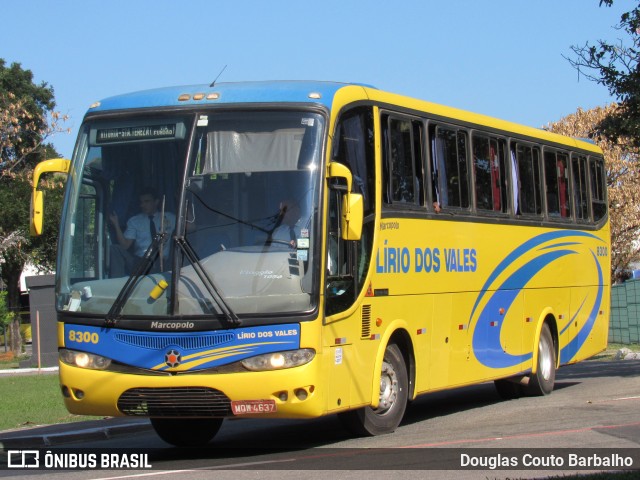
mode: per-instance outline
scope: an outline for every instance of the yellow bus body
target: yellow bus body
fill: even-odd
[[[544,322],[548,323],[556,340],[556,366],[586,359],[607,348],[609,308],[609,225],[606,219],[598,229],[528,223],[520,225],[508,218],[483,219],[432,212],[420,218],[381,212],[382,149],[380,111],[390,110],[498,133],[599,155],[599,148],[584,142],[476,114],[358,86],[347,86],[335,93],[328,131],[333,132],[341,111],[358,102],[373,107],[375,128],[376,208],[372,257],[362,290],[353,305],[344,312],[301,323],[301,348],[315,349],[315,358],[304,366],[278,371],[175,375],[144,375],[82,369],[60,362],[60,382],[69,393],[64,400],[69,412],[86,415],[123,415],[116,403],[123,392],[132,388],[150,388],[208,386],[223,392],[231,400],[276,400],[277,412],[246,415],[260,417],[308,418],[378,404],[381,369],[386,348],[392,338],[401,339],[409,371],[411,399],[424,393],[534,373],[537,365],[537,347]],[[65,323],[59,323],[59,347],[65,348]],[[319,312],[324,312],[324,293],[320,294]],[[331,135],[326,156],[330,162]]]

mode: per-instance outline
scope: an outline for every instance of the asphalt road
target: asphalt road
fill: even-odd
[[[202,478],[298,478],[303,470],[305,478],[326,478],[335,475],[326,470],[340,470],[340,478],[386,478],[390,474],[411,478],[540,478],[551,475],[562,475],[574,470],[567,462],[569,453],[579,454],[578,458],[615,454],[624,459],[630,458],[635,468],[640,470],[640,360],[587,362],[559,369],[555,391],[547,397],[528,397],[504,402],[499,398],[491,383],[427,395],[410,404],[404,421],[394,434],[368,438],[351,438],[335,416],[308,421],[258,420],[228,420],[206,450],[184,451],[172,448],[155,436],[146,423],[123,424],[111,422],[43,429],[26,437],[0,435],[5,450],[32,447],[47,447],[54,453],[104,452],[125,448],[127,452],[147,452],[151,470],[91,470],[64,472],[41,470],[1,469],[0,477],[27,478],[103,479],[108,478],[164,478],[168,475],[197,479]],[[494,469],[487,468],[492,462],[514,462],[518,464]],[[460,470],[464,461],[485,470]],[[101,425],[109,425],[111,429],[107,435]]]

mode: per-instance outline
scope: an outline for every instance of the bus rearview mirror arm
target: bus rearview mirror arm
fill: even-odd
[[[68,173],[70,168],[70,160],[59,158],[46,160],[38,164],[34,170],[32,184],[32,193],[30,211],[30,232],[31,236],[38,236],[42,234],[43,230],[43,214],[44,208],[43,191],[37,189],[42,174],[47,173]]]
[[[328,166],[328,178],[334,178],[339,177],[345,179],[347,184],[347,191],[343,196],[341,218],[341,237],[345,240],[359,240],[361,237],[363,221],[363,198],[361,194],[351,192],[352,184],[352,175],[348,168],[344,165],[336,162],[331,162]]]

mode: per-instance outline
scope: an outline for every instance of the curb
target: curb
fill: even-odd
[[[111,418],[109,419],[36,427],[32,429],[4,432],[0,432],[0,449],[18,449],[57,446],[76,442],[108,440],[120,436],[152,431],[152,427],[148,419]]]
[[[58,373],[59,367],[55,367],[33,368],[24,368],[10,369],[0,370],[0,376],[24,375],[29,374],[41,374]]]

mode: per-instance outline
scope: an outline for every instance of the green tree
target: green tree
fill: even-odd
[[[3,335],[3,343],[6,347],[7,336],[7,332],[6,327],[8,327],[13,319],[13,315],[12,315],[7,307],[6,302],[6,291],[0,291],[0,328]]]
[[[640,4],[631,10],[623,14],[616,28],[627,34],[628,40],[620,40],[616,43],[610,43],[600,40],[595,44],[586,43],[582,46],[572,46],[575,58],[568,58],[569,62],[578,70],[579,74],[608,88],[609,92],[619,102],[619,108],[602,120],[598,126],[598,130],[613,141],[623,138],[630,139],[634,146],[640,147],[640,66],[638,62],[640,49]],[[600,0],[599,5],[611,6],[614,0]]]
[[[47,137],[61,131],[60,123],[67,119],[53,110],[55,106],[53,88],[44,83],[34,84],[32,72],[24,69],[17,62],[6,68],[4,60],[0,59],[0,213],[0,240],[4,246],[0,250],[0,277],[7,287],[6,304],[13,317],[10,325],[11,335],[11,349],[16,354],[20,353],[21,347],[19,308],[19,281],[22,270],[28,261],[42,269],[52,269],[55,263],[55,251],[60,213],[62,182],[58,180],[43,180],[47,200],[45,236],[29,239],[29,210],[33,167],[42,160],[59,156],[52,146],[45,144]]]
[[[566,136],[590,138],[603,150],[606,162],[611,240],[611,278],[613,282],[619,282],[625,279],[630,262],[640,261],[640,245],[637,240],[640,236],[640,186],[639,155],[637,149],[630,138],[619,136],[617,141],[613,142],[598,131],[598,126],[604,119],[617,114],[620,107],[614,103],[604,107],[598,107],[588,110],[578,109],[576,113],[568,115],[557,122],[546,125],[546,129]]]

